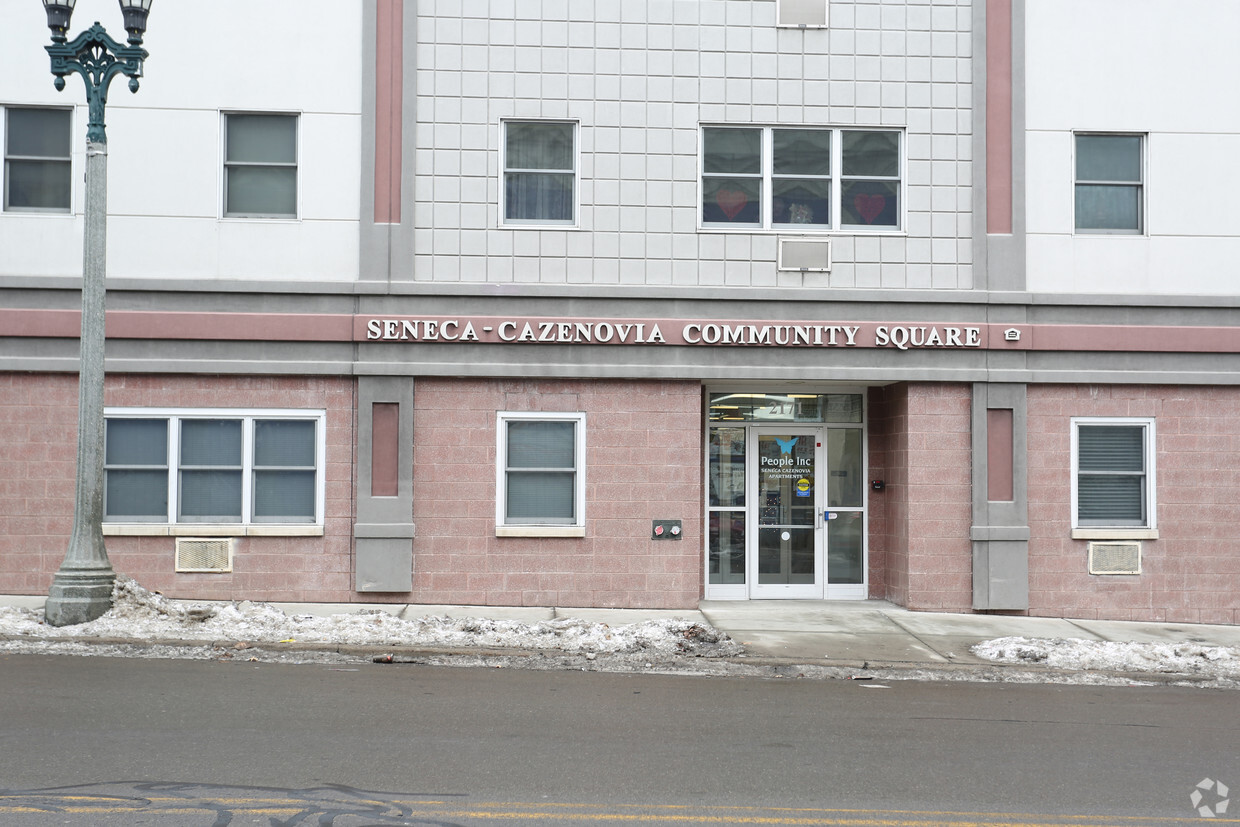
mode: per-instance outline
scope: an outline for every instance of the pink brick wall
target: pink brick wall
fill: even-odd
[[[696,608],[703,584],[701,390],[697,382],[418,379],[415,391],[414,504],[414,601],[424,603],[677,608]],[[587,412],[586,536],[582,538],[495,537],[496,411]],[[683,519],[683,540],[650,540],[653,519]]]
[[[232,574],[174,574],[174,538],[109,536],[104,538],[114,570],[171,597],[287,601],[345,601],[357,598],[352,589],[351,559],[354,408],[353,384],[350,380],[300,377],[211,377],[108,375],[104,403],[109,406],[322,408],[327,411],[327,475],[325,537],[240,537],[236,543]],[[0,373],[0,593],[46,595],[52,576],[64,559],[73,520],[77,414],[77,376],[45,375]]]
[[[109,406],[325,408],[328,412],[328,483],[325,537],[238,539],[232,575],[174,574],[172,537],[107,537],[115,570],[173,597],[306,601],[411,600],[427,603],[691,608],[702,590],[701,398],[697,383],[667,382],[420,379],[415,394],[415,559],[413,595],[358,595],[352,587],[354,391],[349,380],[294,377],[109,376],[106,399]],[[1240,623],[1240,416],[1240,388],[1054,385],[1029,387],[1030,615]],[[970,388],[962,384],[917,383],[890,386],[870,391],[870,477],[886,480],[886,490],[870,494],[870,593],[919,610],[968,611],[971,605],[970,492]],[[0,374],[0,593],[44,594],[65,553],[72,522],[77,390],[73,375]],[[1157,499],[1160,539],[1144,541],[1144,575],[1090,576],[1086,567],[1086,541],[1070,539],[1070,417],[1075,416],[1154,416],[1157,430]],[[494,537],[495,413],[501,410],[586,411],[588,419],[586,538],[532,539]],[[650,541],[652,519],[683,519],[683,541]]]
[[[972,603],[971,498],[971,388],[965,384],[919,383],[877,388],[870,392],[870,477],[885,479],[885,491],[871,493],[871,594],[917,610],[970,611]]]
[[[1240,388],[1112,385],[1096,386],[1049,385],[1028,387],[1030,560],[1030,613],[1036,615],[1179,622],[1240,623],[1240,416]],[[1087,572],[1087,541],[1071,539],[1070,419],[1074,416],[1155,416],[1158,540],[1143,540],[1143,573],[1138,576],[1093,576]]]

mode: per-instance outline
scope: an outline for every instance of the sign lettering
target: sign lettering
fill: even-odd
[[[903,351],[918,349],[976,349],[990,347],[982,325],[845,323],[750,321],[579,319],[476,317],[394,318],[358,317],[354,339],[371,342],[584,345],[620,345],[801,348],[891,348]],[[1009,327],[1000,340],[1016,342]]]

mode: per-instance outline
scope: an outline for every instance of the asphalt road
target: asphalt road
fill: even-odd
[[[720,678],[387,665],[329,666],[0,655],[0,825],[243,825],[534,824],[667,823],[1034,825],[1168,824],[1201,821],[1190,796],[1217,812],[1222,787],[1240,789],[1240,719],[1235,692],[1166,687],[1099,688],[1075,686]],[[1233,816],[1220,813],[1207,823],[1239,823]]]

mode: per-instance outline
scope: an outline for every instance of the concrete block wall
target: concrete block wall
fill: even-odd
[[[1217,386],[1046,385],[1029,387],[1030,614],[1101,619],[1240,624],[1240,428],[1235,412],[1240,404],[1240,389]],[[1071,539],[1071,424],[1071,416],[1155,416],[1158,540],[1142,540],[1142,575],[1089,575],[1087,541]]]
[[[923,610],[970,611],[972,603],[972,549],[970,540],[972,483],[971,478],[971,388],[968,384],[920,383],[909,386],[909,482],[908,535],[910,539],[909,608]]]
[[[105,541],[113,569],[166,596],[196,599],[341,602],[358,599],[352,590],[353,383],[347,379],[287,377],[202,377],[115,374],[107,376],[106,406],[149,407],[313,408],[327,410],[327,481],[324,537],[241,537],[235,541],[233,573],[179,574],[175,572],[174,537],[106,536]],[[67,550],[73,519],[77,416],[77,375],[4,373],[0,375],[0,593],[44,595]]]
[[[634,0],[622,3],[588,3],[565,0],[418,3],[415,275],[420,281],[766,287],[970,288],[972,284],[972,0],[832,0],[828,30],[776,29],[774,0]],[[834,233],[832,274],[778,273],[776,232],[698,232],[699,126],[704,123],[894,127],[907,129],[906,231],[882,234]],[[575,229],[502,228],[499,212],[501,118],[566,119],[579,123],[580,221]]]
[[[414,603],[672,608],[693,608],[700,597],[703,583],[701,385],[691,382],[419,379],[415,395],[414,502]],[[586,412],[586,529],[584,538],[495,537],[496,423],[499,411]],[[651,540],[651,524],[654,519],[683,519],[683,540]]]
[[[884,479],[887,487],[881,492],[870,492],[871,536],[871,595],[917,610],[972,611],[972,553],[969,538],[971,518],[971,386],[953,383],[920,383],[889,386],[871,391],[870,425],[871,477]]]
[[[908,605],[909,554],[908,521],[909,496],[908,485],[908,436],[906,424],[908,412],[907,383],[871,388],[868,395],[868,470],[871,479],[882,479],[886,487],[880,492],[870,491],[868,502],[869,538],[869,593],[871,598],[889,600],[899,605]]]

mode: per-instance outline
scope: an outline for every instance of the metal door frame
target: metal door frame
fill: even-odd
[[[825,470],[824,425],[786,423],[766,425],[749,425],[747,429],[746,490],[747,513],[746,550],[747,571],[745,576],[749,599],[823,599],[826,579],[826,562],[823,487],[822,482],[826,477]],[[784,436],[811,436],[814,441],[813,529],[814,535],[814,582],[810,584],[760,584],[759,579],[759,541],[761,524],[758,516],[763,506],[759,499],[759,443],[761,436],[777,435]]]
[[[818,443],[816,458],[816,505],[818,516],[816,531],[819,535],[816,545],[822,556],[816,563],[821,590],[812,599],[865,600],[869,595],[870,508],[868,403],[864,386],[837,384],[798,383],[796,391],[828,394],[835,393],[861,393],[863,409],[860,422],[797,422],[771,423],[735,421],[722,426],[706,421],[703,436],[703,449],[709,446],[711,429],[715,427],[740,427],[746,431],[745,482],[745,562],[746,574],[744,583],[711,583],[709,566],[711,549],[709,533],[704,531],[703,544],[703,586],[706,599],[717,600],[771,599],[767,596],[755,597],[752,590],[756,583],[757,514],[756,493],[757,486],[756,464],[758,434],[782,430],[792,433],[813,432]],[[827,476],[832,471],[826,467],[827,431],[838,428],[859,428],[861,432],[862,496],[860,508],[828,509],[826,504]],[[827,511],[861,511],[863,521],[862,536],[862,584],[828,584],[828,550]],[[725,385],[706,385],[703,390],[707,397],[712,393],[779,392],[785,390],[785,385],[774,386],[764,383],[729,383]],[[711,471],[710,451],[704,450],[703,480],[707,480]],[[704,524],[709,526],[714,508],[704,502]]]

